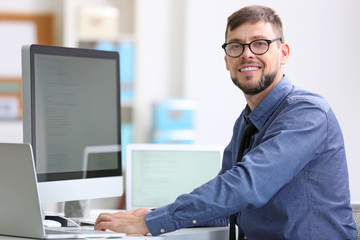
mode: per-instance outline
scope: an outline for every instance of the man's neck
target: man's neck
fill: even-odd
[[[260,102],[266,97],[269,92],[266,91],[271,87],[268,87],[267,89],[258,94],[254,95],[250,95],[244,94],[248,105],[251,111],[253,111]]]
[[[252,112],[257,106],[273,89],[281,80],[283,78],[283,74],[280,74],[281,77],[278,77],[268,88],[263,91],[259,93],[254,95],[250,95],[244,94],[246,100],[249,107]]]

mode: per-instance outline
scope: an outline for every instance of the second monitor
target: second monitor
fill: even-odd
[[[219,172],[221,168],[223,149],[222,147],[214,146],[191,145],[185,144],[128,144],[126,148],[126,208],[129,210],[136,208],[154,208],[163,206],[172,202],[180,195],[191,191],[215,177]]]

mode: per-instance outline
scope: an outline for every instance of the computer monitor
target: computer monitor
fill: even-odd
[[[219,172],[221,168],[223,151],[224,148],[219,146],[210,146],[187,144],[127,144],[126,149],[126,209],[129,210],[136,208],[157,208],[173,202],[179,195],[190,192],[201,185],[214,178]]]
[[[86,49],[36,45],[22,47],[23,131],[24,142],[32,145],[35,159],[40,199],[42,203],[70,201],[121,196],[123,192],[123,185],[121,157],[121,141],[119,55],[115,52]]]

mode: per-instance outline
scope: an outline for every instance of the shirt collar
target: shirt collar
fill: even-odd
[[[282,79],[274,88],[260,103],[251,113],[251,111],[247,104],[245,111],[245,120],[249,119],[255,126],[259,131],[263,126],[269,117],[277,108],[289,93],[292,91],[293,87],[288,77],[284,75]]]

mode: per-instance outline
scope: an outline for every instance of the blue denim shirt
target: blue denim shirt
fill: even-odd
[[[294,87],[285,76],[257,107],[251,112],[247,105],[235,123],[231,141],[224,151],[222,169],[218,176],[188,194],[180,195],[174,203],[157,209],[146,215],[145,220],[150,232],[155,235],[193,226],[226,226],[229,221],[229,215],[237,213],[237,224],[239,228],[239,239],[245,235],[251,240],[307,239],[326,240],[335,240],[356,239],[357,231],[352,215],[348,179],[348,173],[342,133],[333,111],[322,97]],[[236,164],[238,150],[246,122],[251,121],[258,130],[244,155],[242,161]]]

